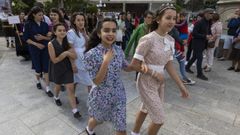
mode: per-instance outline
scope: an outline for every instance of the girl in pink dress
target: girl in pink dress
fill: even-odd
[[[131,134],[134,135],[140,135],[139,132],[142,125],[148,113],[152,121],[149,127],[148,131],[148,135],[157,135],[158,131],[163,124],[164,118],[164,111],[163,107],[164,93],[164,70],[165,68],[171,77],[177,84],[180,89],[181,94],[183,98],[187,98],[189,96],[186,88],[177,74],[176,70],[174,68],[172,63],[174,51],[174,40],[171,36],[167,34],[174,26],[176,21],[176,11],[172,4],[165,4],[167,5],[162,5],[161,9],[156,11],[156,18],[153,24],[152,32],[146,35],[140,39],[137,49],[131,64],[133,66],[140,68],[143,63],[145,64],[145,71],[139,74],[137,81],[137,85],[142,103],[141,110],[138,112],[134,128]]]

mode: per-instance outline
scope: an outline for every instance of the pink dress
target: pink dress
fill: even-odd
[[[174,39],[169,35],[167,35],[163,37],[154,31],[153,31],[140,39],[134,58],[135,58],[144,62],[148,67],[157,72],[164,74],[164,68],[167,63],[172,60],[173,60],[174,46]],[[159,81],[148,74],[144,74],[140,73],[137,80],[137,89],[139,90],[140,96],[142,103],[141,111],[149,114],[150,117],[153,122],[157,124],[162,124],[164,120],[164,111],[163,107],[164,95],[164,83],[160,83]]]

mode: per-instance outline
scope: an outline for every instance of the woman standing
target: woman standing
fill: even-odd
[[[174,26],[176,21],[176,10],[172,4],[167,4],[160,7],[162,8],[156,11],[156,18],[152,25],[152,29],[154,31],[146,35],[140,39],[139,44],[137,48],[133,59],[131,65],[135,66],[140,67],[143,62],[146,64],[147,68],[146,72],[139,74],[137,81],[137,87],[139,91],[142,104],[141,110],[138,112],[133,131],[131,134],[134,135],[139,135],[140,129],[148,113],[152,122],[149,126],[148,135],[157,135],[158,131],[163,124],[164,120],[164,111],[163,107],[164,97],[164,69],[166,69],[169,74],[172,78],[177,84],[180,89],[181,94],[184,98],[188,97],[188,92],[186,88],[177,74],[174,68],[172,63],[174,51],[174,40],[171,36],[167,34]]]
[[[33,7],[30,12],[28,16],[28,21],[25,26],[24,36],[24,40],[29,44],[29,51],[31,55],[33,66],[35,70],[36,74],[37,83],[36,85],[38,89],[42,89],[42,87],[40,81],[40,74],[44,72],[44,76],[46,85],[46,93],[49,97],[53,97],[53,95],[51,91],[50,92],[48,73],[48,69],[49,57],[48,52],[47,45],[50,39],[51,38],[47,36],[48,31],[49,33],[48,24],[42,21],[43,19],[43,12],[41,8],[37,7]]]
[[[204,68],[205,73],[206,72],[210,72],[212,68],[214,57],[214,52],[216,47],[218,47],[218,46],[222,32],[222,24],[219,20],[220,18],[219,14],[215,13],[213,15],[211,29],[212,38],[208,41],[214,42],[213,46],[207,46],[207,59],[206,64]]]
[[[80,13],[74,13],[71,18],[71,28],[67,33],[67,37],[70,44],[74,49],[77,55],[77,59],[72,62],[71,61],[72,65],[74,72],[74,82],[75,84],[80,83],[85,85],[89,87],[87,88],[90,90],[92,83],[92,82],[87,71],[85,69],[83,61],[83,55],[86,48],[86,45],[88,38],[85,28],[85,18],[84,14]]]
[[[75,118],[80,118],[81,116],[77,108],[76,103],[74,91],[73,77],[73,73],[71,65],[69,58],[75,59],[76,55],[72,48],[70,46],[67,40],[66,33],[66,29],[64,25],[59,23],[55,25],[54,24],[53,31],[55,36],[53,40],[48,44],[48,48],[50,57],[49,76],[49,80],[55,83],[55,89],[54,87],[55,93],[54,100],[56,104],[56,105],[61,106],[62,104],[60,100],[59,95],[61,88],[61,86],[63,83],[68,91],[68,95],[69,99],[72,109],[73,114]]]

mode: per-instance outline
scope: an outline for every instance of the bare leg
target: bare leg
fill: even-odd
[[[147,115],[148,114],[141,111],[140,110],[137,114],[135,124],[133,130],[134,133],[139,133],[143,123]]]
[[[72,108],[73,109],[77,108],[75,97],[74,86],[74,84],[72,83],[67,84],[65,85],[68,92],[68,96],[70,104]]]
[[[240,69],[240,60],[238,60],[237,65],[237,69]]]
[[[59,94],[61,89],[61,85],[56,84],[54,89],[55,93],[55,97],[59,97]]]
[[[95,118],[94,117],[90,117],[88,121],[88,128],[90,131],[94,131],[92,130],[97,126],[97,122]]]
[[[49,84],[49,80],[48,73],[44,73],[44,77],[46,85],[47,86],[49,86],[50,82]]]
[[[148,131],[148,135],[157,135],[158,132],[160,128],[163,124],[156,124],[152,122],[151,123],[149,126]]]
[[[123,131],[119,132],[121,131],[116,131],[116,135],[127,135],[126,132],[127,131]]]
[[[236,59],[235,61],[234,59],[232,62],[232,67],[234,67],[234,70],[237,63]]]

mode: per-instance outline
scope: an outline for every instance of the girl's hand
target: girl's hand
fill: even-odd
[[[111,49],[107,51],[103,57],[103,59],[104,61],[109,63],[113,58],[114,56],[114,51]]]
[[[48,32],[47,35],[47,37],[50,37],[54,34],[52,32]]]
[[[189,97],[189,93],[185,86],[182,86],[180,89],[181,93],[181,97],[186,98],[187,98]]]
[[[74,64],[72,64],[72,67],[73,73],[78,73],[78,70],[76,65]]]
[[[149,69],[147,65],[143,63],[142,63],[141,67],[141,71],[140,72],[145,74],[146,73],[147,73]]]

